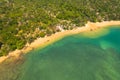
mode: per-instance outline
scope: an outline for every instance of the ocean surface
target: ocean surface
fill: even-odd
[[[13,62],[12,66],[6,67],[2,67],[2,69],[0,72],[0,80],[120,80],[120,27],[111,27],[109,28],[105,28],[100,31],[93,31],[81,33],[78,34],[65,37],[62,39],[58,41],[53,43],[42,49],[37,49],[28,53],[23,59],[22,62],[17,61],[19,62],[15,64],[14,63],[16,62]],[[4,66],[6,65],[1,65]],[[2,76],[1,74],[2,72]]]

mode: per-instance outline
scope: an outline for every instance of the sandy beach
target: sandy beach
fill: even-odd
[[[105,21],[101,22],[95,22],[97,23],[88,22],[85,26],[76,28],[72,30],[67,30],[60,32],[56,32],[58,33],[53,34],[50,36],[45,37],[43,38],[39,38],[35,40],[35,41],[30,44],[26,44],[24,48],[20,50],[16,50],[12,52],[11,52],[6,56],[4,56],[0,57],[0,63],[7,59],[8,58],[12,56],[12,57],[19,58],[20,55],[23,54],[27,53],[32,50],[38,48],[42,48],[60,39],[66,36],[74,34],[77,34],[81,32],[87,31],[91,31],[101,28],[110,26],[115,25],[120,25],[120,21]]]

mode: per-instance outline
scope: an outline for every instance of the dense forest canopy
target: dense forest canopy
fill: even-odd
[[[48,36],[58,31],[61,31],[55,26],[62,26],[62,28],[67,29],[71,29],[75,27],[79,27],[83,25],[88,21],[96,22],[98,21],[120,20],[120,0],[0,0],[0,56],[5,55],[9,52],[14,50],[23,48],[26,43],[30,43],[35,39],[39,37],[43,37],[46,35]]]

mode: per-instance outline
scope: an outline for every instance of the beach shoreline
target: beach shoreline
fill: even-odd
[[[42,48],[60,39],[61,39],[66,36],[80,33],[81,32],[89,31],[93,31],[100,28],[107,27],[111,26],[120,25],[120,21],[102,21],[104,22],[100,22],[92,23],[94,22],[89,22],[86,24],[84,25],[86,26],[79,27],[71,30],[67,30],[59,32],[55,32],[57,33],[50,35],[52,36],[48,36],[43,38],[38,38],[35,40],[30,44],[26,44],[24,48],[20,50],[16,50],[11,52],[6,56],[4,56],[0,57],[0,63],[1,63],[7,59],[11,57],[15,57],[16,59],[20,57],[19,56],[22,54],[25,54],[29,52],[34,49],[39,48],[39,47]]]

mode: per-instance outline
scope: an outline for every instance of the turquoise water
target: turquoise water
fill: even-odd
[[[61,40],[54,43],[41,50],[36,50],[27,55],[27,60],[24,65],[23,72],[24,72],[21,77],[20,80],[120,80],[120,37],[120,28],[110,28],[110,33],[97,38],[90,38],[83,36],[80,34],[70,36],[66,37]]]
[[[92,38],[88,37],[82,35],[82,33],[76,35],[68,36],[52,44],[51,44],[43,49],[38,49],[31,52],[25,56],[25,61],[23,65],[22,64],[21,74],[19,74],[19,77],[15,80],[120,80],[120,28],[114,27],[116,28],[109,28],[109,33],[102,36],[96,38]]]

